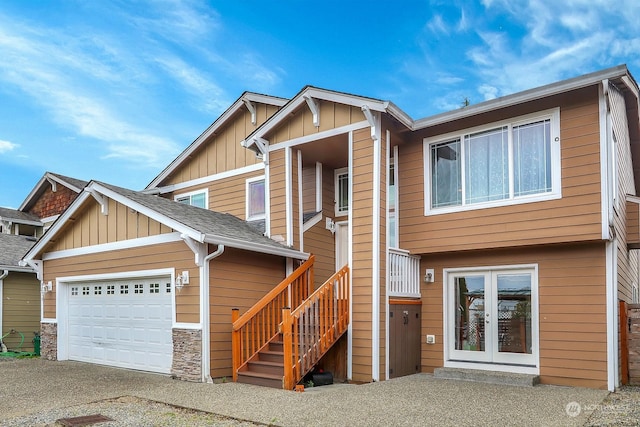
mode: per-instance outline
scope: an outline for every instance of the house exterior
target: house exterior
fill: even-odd
[[[72,351],[68,314],[74,292],[96,292],[96,286],[141,272],[158,272],[171,290],[173,365],[193,353],[203,358],[195,375],[185,367],[168,370],[183,378],[236,377],[252,359],[230,367],[231,353],[244,352],[254,338],[232,339],[259,309],[251,307],[279,278],[290,277],[295,267],[311,253],[315,286],[333,290],[332,301],[348,303],[348,331],[331,342],[335,349],[321,355],[353,382],[380,381],[407,373],[466,368],[537,375],[542,383],[612,389],[620,382],[618,301],[638,302],[639,209],[637,193],[640,128],[637,84],[625,66],[620,66],[415,121],[391,102],[307,86],[289,100],[246,92],[140,194],[94,182],[24,259],[36,266],[55,291],[44,296],[43,340],[49,337],[50,357],[67,359]],[[210,264],[201,261],[225,244],[214,231],[202,232],[205,225],[189,221],[193,206],[232,215],[258,232],[236,242],[237,262],[223,266],[225,254]],[[227,286],[228,293],[216,295],[217,281],[255,271],[243,250],[280,268],[270,281]],[[184,271],[200,284],[175,291],[176,273]],[[200,335],[192,352],[176,349],[191,342],[183,337],[189,331]],[[286,311],[279,319],[285,340],[290,338],[288,320]],[[224,311],[236,306],[244,316],[225,319]],[[338,289],[345,277],[348,281],[348,296]],[[251,288],[257,290],[240,303],[234,303]],[[220,312],[214,321],[213,306],[220,300]],[[88,341],[85,352],[97,351]],[[318,320],[327,308],[315,312]]]
[[[0,330],[3,343],[7,348],[30,352],[34,350],[33,338],[35,333],[39,334],[41,314],[40,305],[41,284],[32,268],[28,266],[21,266],[19,262],[42,234],[69,205],[87,183],[83,181],[50,172],[46,172],[18,209],[0,207]]]

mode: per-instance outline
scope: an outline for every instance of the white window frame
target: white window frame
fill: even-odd
[[[562,198],[561,187],[560,123],[560,108],[551,109],[504,120],[433,137],[424,138],[423,143],[424,177],[424,194],[425,216],[503,206],[557,199]],[[431,208],[431,180],[432,176],[431,163],[431,145],[459,139],[461,146],[461,155],[464,159],[464,136],[494,129],[504,126],[508,127],[508,134],[510,175],[510,193],[509,198],[494,201],[466,204],[463,196],[460,205]],[[550,119],[551,159],[551,172],[552,188],[549,192],[520,196],[513,196],[513,157],[512,127]],[[464,168],[461,173],[463,192],[465,187]],[[465,168],[463,160],[461,167]]]
[[[346,208],[340,206],[339,187],[339,177],[347,174],[347,178],[350,179],[348,166],[344,168],[336,169],[334,171],[334,182],[335,204],[335,216],[344,216],[348,215],[349,210],[349,206],[351,202],[349,198],[349,194],[347,192],[348,204]]]
[[[205,189],[201,189],[185,193],[182,193],[174,195],[174,201],[178,202],[179,199],[183,199],[184,198],[189,197],[190,203],[189,201],[189,205],[194,206],[191,201],[193,196],[196,195],[204,194],[205,200],[205,209],[209,209],[209,193],[208,188],[203,188]]]
[[[539,306],[539,264],[517,264],[515,265],[498,265],[478,267],[448,268],[443,269],[443,295],[444,367],[463,368],[485,370],[498,370],[508,372],[531,374],[539,375],[540,363],[540,355]],[[464,353],[453,349],[454,343],[455,314],[451,309],[453,295],[451,289],[453,278],[463,274],[492,276],[502,273],[526,272],[531,274],[531,298],[532,334],[532,355],[524,355],[520,359],[527,360],[523,363],[507,359],[510,357],[506,353],[504,359],[491,361],[473,360],[473,355],[469,354],[470,358],[460,360],[456,357],[456,353]],[[493,287],[493,282],[487,285]]]
[[[245,190],[245,217],[247,221],[257,220],[261,220],[266,218],[266,183],[265,174],[260,176],[254,177],[246,179]],[[258,181],[263,181],[265,186],[265,209],[263,213],[256,215],[250,215],[250,185],[255,182],[260,182]]]

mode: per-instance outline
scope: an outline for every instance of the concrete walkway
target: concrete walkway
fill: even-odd
[[[419,374],[383,382],[361,385],[337,385],[313,388],[303,393],[290,392],[232,383],[205,384],[177,381],[164,376],[73,362],[53,362],[37,359],[0,361],[0,421],[22,416],[123,396],[133,396],[260,423],[287,426],[321,425],[326,426],[424,425],[559,426],[583,425],[593,410],[600,406],[608,391],[552,386],[521,387],[436,379],[427,374]]]

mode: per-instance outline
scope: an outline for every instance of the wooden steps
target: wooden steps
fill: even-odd
[[[283,388],[284,365],[284,355],[282,337],[278,336],[270,341],[265,348],[257,353],[255,357],[248,361],[238,372],[237,382],[281,389]]]

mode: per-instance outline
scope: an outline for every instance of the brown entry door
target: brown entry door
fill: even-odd
[[[412,374],[420,372],[420,356],[421,334],[420,318],[421,306],[420,302],[395,303],[390,302],[389,309],[389,377],[393,378]]]

